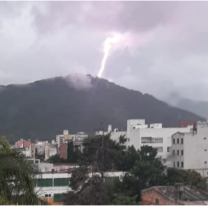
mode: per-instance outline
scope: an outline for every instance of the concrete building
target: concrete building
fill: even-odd
[[[30,141],[32,140],[28,139],[28,140],[21,139],[19,140],[15,143],[14,148],[16,148],[17,149],[27,157],[35,157],[35,144]]]
[[[179,185],[173,186],[157,186],[146,189],[142,191],[142,205],[207,205],[208,203],[208,194],[204,192],[198,190],[187,186],[183,186],[178,184]]]
[[[52,156],[56,155],[57,153],[57,149],[56,145],[50,144],[48,145],[46,145],[45,148],[45,160],[47,160]]]
[[[189,125],[185,127],[165,128],[163,128],[162,123],[157,123],[148,125],[146,124],[144,119],[131,119],[127,121],[127,130],[126,132],[122,131],[115,131],[111,133],[111,138],[114,140],[118,141],[118,140],[121,135],[125,135],[127,139],[127,141],[126,145],[129,146],[134,145],[135,149],[139,149],[143,146],[147,145],[157,149],[158,153],[158,157],[162,158],[164,164],[168,165],[167,158],[170,153],[171,141],[171,137],[174,133],[179,132],[189,132],[193,126],[194,125]]]
[[[58,151],[59,157],[66,160],[67,158],[68,143],[61,143],[60,148],[59,146]]]
[[[171,153],[168,158],[171,163],[171,167],[173,167],[183,169],[189,169],[194,170],[200,173],[202,177],[208,177],[208,123],[206,122],[197,122],[196,127],[189,132],[184,133],[180,132],[178,132],[172,135],[172,138]]]
[[[61,170],[58,172],[50,172],[42,173],[36,176],[36,180],[35,191],[40,198],[49,202],[50,204],[57,205],[63,204],[63,198],[65,193],[72,190],[69,185],[70,177],[71,177],[71,173],[66,172],[62,172]],[[125,173],[121,172],[106,172],[105,171],[104,176],[108,181],[109,179],[110,178],[117,178],[121,179]],[[91,172],[88,174],[91,178],[92,174]],[[100,175],[100,173],[97,174]]]
[[[69,135],[69,131],[68,130],[64,130],[63,133],[64,134],[56,135],[56,140],[58,148],[59,148],[62,143],[67,143],[69,141],[74,140],[75,136],[76,135]]]

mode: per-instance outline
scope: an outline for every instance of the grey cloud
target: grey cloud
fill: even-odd
[[[76,73],[97,75],[103,54],[101,45],[111,32],[121,32],[126,39],[122,44],[116,46],[107,61],[103,77],[129,88],[152,94],[164,100],[172,91],[186,98],[195,98],[207,100],[208,64],[208,37],[207,16],[208,2],[42,2],[4,3],[0,2],[0,54],[1,58],[0,65],[0,84],[17,83],[23,83],[45,78]],[[88,83],[84,80],[84,85],[88,88]]]
[[[168,23],[173,15],[175,10],[178,6],[178,2],[86,2],[46,2],[43,4],[37,3],[33,10],[35,17],[35,22],[38,28],[42,31],[57,29],[57,26],[64,25],[78,25],[84,27],[91,27],[91,29],[99,29],[124,32],[127,31],[144,31],[149,30],[157,26]]]

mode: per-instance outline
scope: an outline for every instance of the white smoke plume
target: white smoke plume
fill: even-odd
[[[92,87],[91,80],[90,76],[82,74],[75,73],[71,73],[73,74],[69,74],[66,78],[65,76],[65,79],[69,85],[73,87],[78,90],[87,90],[91,88]]]

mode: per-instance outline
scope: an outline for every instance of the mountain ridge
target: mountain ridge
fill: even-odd
[[[68,129],[70,133],[84,131],[91,134],[100,128],[100,122],[103,121],[103,126],[106,130],[108,124],[112,124],[115,128],[126,129],[126,123],[127,119],[142,118],[146,119],[147,123],[162,122],[164,126],[178,126],[180,116],[182,121],[192,121],[203,120],[205,119],[187,111],[171,106],[149,94],[144,94],[138,91],[125,88],[103,79],[93,77],[89,75],[69,75],[65,77],[57,77],[44,80],[39,80],[32,83],[21,85],[12,84],[5,86],[0,93],[0,133],[6,136],[10,141],[15,141],[19,138],[43,139],[47,140],[55,139],[55,135],[61,133],[64,129]]]

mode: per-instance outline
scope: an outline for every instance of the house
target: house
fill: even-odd
[[[153,187],[143,190],[141,195],[142,199],[142,205],[207,205],[208,203],[208,194],[204,192],[198,190],[187,186],[183,186],[182,184],[177,184],[174,186],[157,186]]]

